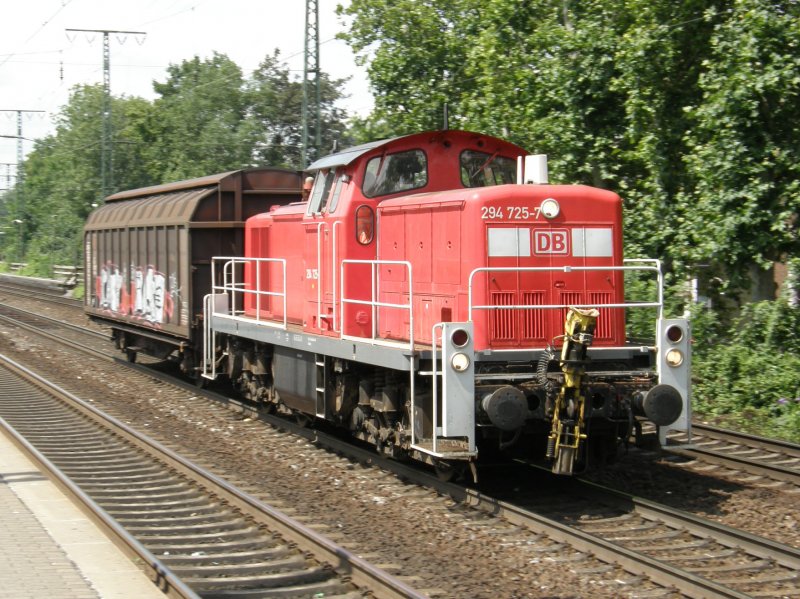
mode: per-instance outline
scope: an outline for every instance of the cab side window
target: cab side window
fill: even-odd
[[[362,193],[369,198],[422,188],[428,184],[427,159],[425,153],[420,150],[411,150],[383,156],[377,156],[368,161],[362,188]]]
[[[342,190],[344,184],[349,182],[350,177],[342,173],[337,176],[332,194],[331,199],[328,206],[328,212],[331,213],[335,212]]]
[[[317,172],[313,187],[310,196],[307,214],[321,213],[325,208],[335,176],[335,171],[328,169],[324,169]]]

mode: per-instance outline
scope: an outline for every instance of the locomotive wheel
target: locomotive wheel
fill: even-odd
[[[305,428],[309,426],[311,422],[311,418],[307,415],[301,412],[295,412],[293,415],[295,421],[298,426]]]
[[[434,466],[435,471],[438,479],[443,482],[450,482],[459,477],[462,473],[464,468],[463,464],[451,462],[443,460],[437,460]]]
[[[127,361],[131,363],[136,363],[137,353],[136,351],[126,347],[125,352]]]

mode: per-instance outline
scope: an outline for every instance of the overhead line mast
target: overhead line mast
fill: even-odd
[[[23,143],[24,141],[22,125],[23,121],[22,117],[23,113],[43,113],[46,111],[40,110],[10,109],[0,109],[0,112],[15,112],[17,115],[17,161],[16,165],[17,175],[16,187],[17,191],[17,208],[16,208],[18,219],[22,221],[25,207],[23,184],[24,182],[24,156]]]
[[[319,16],[319,5],[318,0],[306,0],[305,9],[305,30],[303,86],[302,121],[302,168],[306,167],[309,161],[309,122],[312,111],[315,124],[314,129],[314,157],[316,157],[321,145],[321,108],[320,65]],[[313,107],[311,103],[309,87],[313,85],[314,94]],[[308,80],[310,74],[312,79]]]
[[[114,191],[113,170],[113,132],[111,111],[110,48],[109,34],[126,35],[146,35],[146,32],[136,31],[105,30],[93,29],[81,29],[67,28],[66,32],[103,33],[103,86],[104,90],[102,124],[101,151],[101,174],[102,200]]]

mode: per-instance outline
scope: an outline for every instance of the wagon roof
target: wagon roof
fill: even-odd
[[[154,192],[147,196],[136,196],[127,201],[117,201],[105,204],[92,212],[88,217],[85,230],[102,229],[117,226],[137,227],[148,226],[184,225],[192,220],[192,216],[200,200],[216,192],[217,188],[213,186],[203,188],[181,191]]]
[[[271,168],[262,168],[260,169],[251,169],[230,171],[197,178],[163,184],[119,192],[105,198],[106,202],[129,199],[179,191],[216,186],[220,186],[223,190],[230,189],[249,174],[257,174],[264,171],[279,173],[296,173],[287,169]]]
[[[295,194],[299,197],[301,179],[298,172],[285,169],[271,168],[263,168],[227,172],[205,177],[120,192],[106,198],[106,203],[92,212],[87,218],[85,230],[97,230],[119,227],[138,227],[176,225],[184,226],[198,218],[196,213],[202,199],[222,192],[233,192],[225,202],[243,202],[243,196],[260,197],[266,196],[285,197]],[[242,219],[241,215],[236,219],[237,209],[220,212],[214,209],[213,214],[204,214],[199,219],[209,222],[229,221]]]

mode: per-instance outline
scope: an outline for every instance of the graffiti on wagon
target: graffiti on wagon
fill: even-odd
[[[130,269],[122,269],[117,265],[109,261],[102,265],[96,279],[96,287],[95,294],[98,307],[116,314],[135,318],[154,325],[158,325],[171,322],[178,293],[175,283],[177,279],[173,274],[168,278],[151,264],[144,267],[131,265]],[[166,285],[169,280],[170,290]]]

